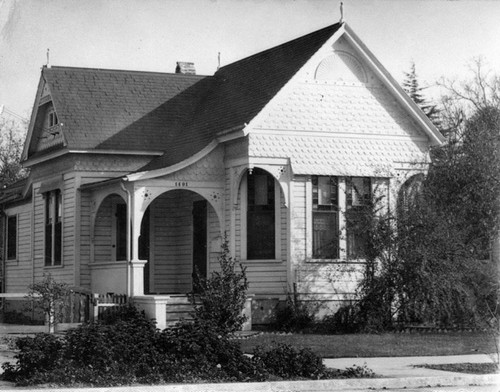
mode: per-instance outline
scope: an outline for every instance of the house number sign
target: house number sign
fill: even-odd
[[[177,181],[174,183],[175,187],[187,187],[189,186],[187,181]]]

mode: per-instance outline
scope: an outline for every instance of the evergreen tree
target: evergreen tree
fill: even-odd
[[[439,111],[436,106],[429,103],[425,98],[422,93],[423,87],[420,86],[416,72],[416,67],[414,62],[412,62],[410,67],[410,71],[405,73],[405,79],[403,82],[403,88],[409,96],[421,109],[426,115],[436,126],[439,125],[438,116],[439,118]]]

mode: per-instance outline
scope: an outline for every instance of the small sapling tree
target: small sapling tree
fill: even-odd
[[[44,274],[43,279],[40,281],[29,285],[29,291],[26,297],[34,307],[43,311],[47,321],[49,333],[54,333],[57,322],[62,313],[62,307],[65,299],[69,292],[68,284],[58,282],[49,274]]]

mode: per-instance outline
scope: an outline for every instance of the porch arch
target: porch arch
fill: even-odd
[[[127,278],[128,274],[127,267],[127,248],[128,244],[127,237],[127,226],[128,222],[126,201],[122,195],[116,192],[106,192],[99,195],[99,201],[98,208],[93,211],[91,218],[91,246],[90,250],[91,254],[90,260],[91,288],[93,292],[104,293],[113,292],[111,293],[123,294],[127,293]]]
[[[206,276],[213,268],[219,254],[222,237],[222,226],[217,212],[212,203],[199,192],[189,189],[169,189],[162,192],[141,205],[141,219],[136,220],[135,227],[143,227],[139,237],[144,238],[145,234],[143,220],[147,212],[149,222],[148,255],[144,273],[144,286],[146,294],[184,294],[192,291],[195,270]],[[144,259],[143,254],[138,257]]]

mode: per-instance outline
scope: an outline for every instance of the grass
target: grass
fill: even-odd
[[[499,373],[499,369],[496,363],[488,362],[490,363],[465,363],[443,364],[430,364],[418,365],[415,367],[420,367],[437,370],[455,372],[473,374],[492,374]]]
[[[241,346],[244,352],[251,353],[256,345],[268,346],[273,342],[290,344],[299,348],[309,348],[319,355],[325,358],[360,357],[421,356],[455,355],[474,354],[487,354],[496,352],[492,336],[485,333],[475,332],[469,333],[451,333],[399,334],[392,333],[376,334],[319,335],[299,334],[284,335],[264,334],[241,341]]]

